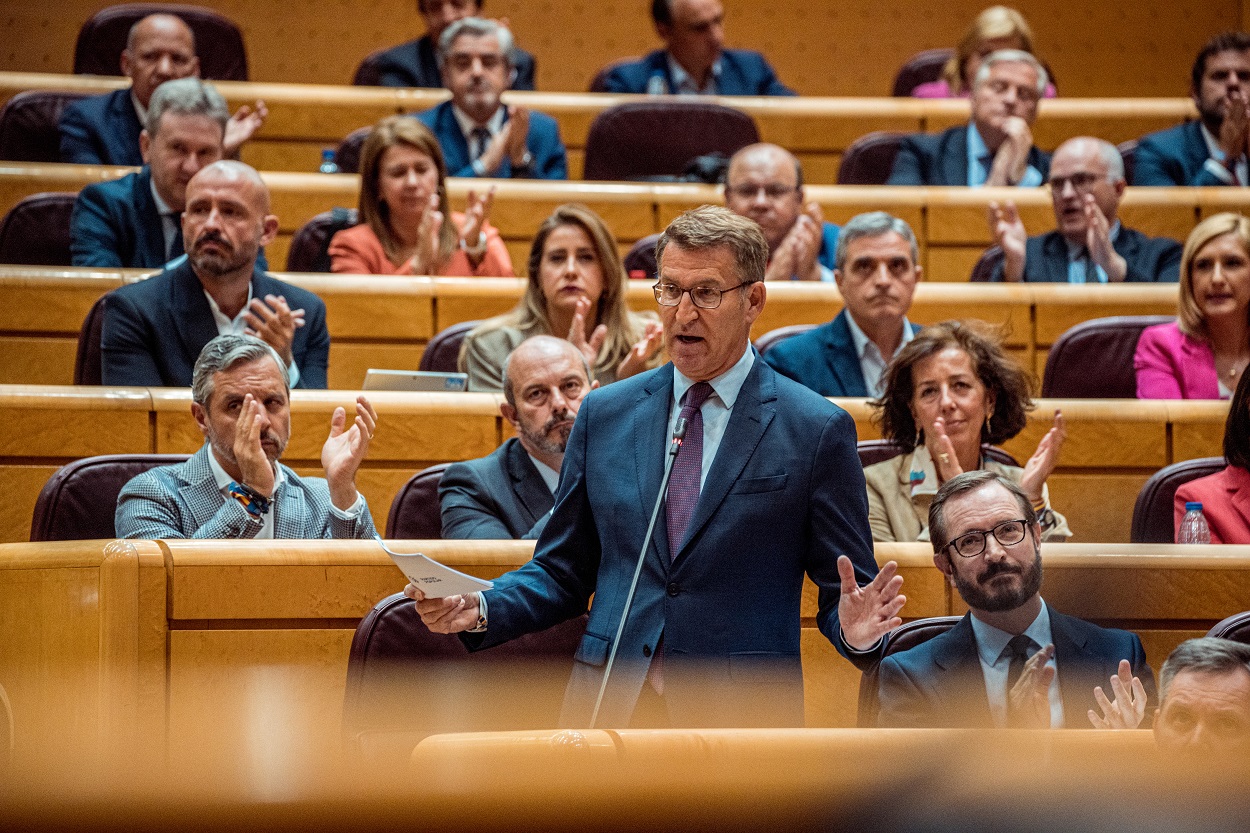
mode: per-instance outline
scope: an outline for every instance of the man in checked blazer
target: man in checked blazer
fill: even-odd
[[[357,490],[354,479],[376,429],[376,412],[364,396],[357,397],[354,423],[348,426],[345,408],[336,408],[321,456],[326,478],[303,478],[278,461],[290,436],[289,386],[283,363],[272,347],[254,336],[229,334],[212,339],[201,352],[194,368],[191,411],[207,443],[185,463],[153,469],[132,479],[120,492],[114,524],[119,537],[146,539],[181,538],[369,538],[376,533],[365,499]]]

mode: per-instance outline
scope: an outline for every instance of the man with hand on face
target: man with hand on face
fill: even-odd
[[[289,390],[285,368],[272,347],[253,336],[231,334],[217,337],[206,345],[195,363],[191,411],[207,443],[185,463],[153,469],[132,479],[119,494],[115,522],[117,534],[125,538],[155,539],[174,538],[370,538],[376,533],[366,502],[356,489],[355,476],[376,430],[377,415],[365,396],[357,397],[354,421],[348,426],[345,408],[336,408],[321,456],[326,478],[302,478],[279,461],[290,437]]]
[[[379,76],[378,83],[383,86],[435,88],[443,86],[437,55],[437,46],[443,31],[454,22],[467,17],[480,17],[482,6],[481,0],[417,0],[417,10],[425,22],[426,32],[421,37],[380,53],[374,59]],[[514,76],[509,88],[516,90],[535,90],[535,61],[532,55],[514,45],[509,52],[509,60]]]
[[[510,31],[498,22],[477,18],[463,18],[445,28],[439,42],[439,59],[445,86],[452,92],[452,99],[416,116],[436,134],[444,155],[449,176],[554,179],[567,179],[566,153],[554,118],[516,105],[504,105],[499,97],[509,86],[511,71],[508,55],[513,43]]]
[[[1033,146],[1031,127],[1037,116],[1038,103],[1047,87],[1047,72],[1032,54],[1016,50],[999,50],[987,56],[976,75],[971,101],[971,122],[967,125],[951,128],[937,135],[916,134],[903,139],[887,185],[1005,186],[1040,186],[1049,174],[1050,156]]]
[[[540,335],[528,338],[511,352],[503,364],[503,390],[506,401],[499,406],[502,414],[518,433],[489,456],[448,466],[439,484],[441,510],[443,539],[499,539],[538,538],[552,508],[567,442],[583,397],[599,383],[590,381],[590,372],[583,354],[569,340]]]
[[[929,528],[935,563],[971,610],[951,630],[915,647],[884,658],[880,665],[878,725],[891,727],[1136,728],[1144,717],[1154,681],[1138,636],[1125,631],[1102,628],[1052,610],[1039,595],[1042,581],[1041,530],[1031,502],[1015,482],[991,471],[975,469],[945,481],[929,508]],[[1109,681],[1113,698],[1108,700],[1101,686]]]
[[[726,206],[736,213],[754,220],[761,228],[769,247],[769,260],[765,281],[790,280],[833,281],[834,254],[839,232],[838,226],[823,221],[819,205],[814,202],[804,204],[802,173],[798,160],[785,149],[773,144],[759,143],[740,149],[730,160],[724,189]]]
[[[1153,238],[1121,225],[1116,213],[1125,188],[1123,160],[1115,146],[1099,138],[1079,137],[1064,142],[1055,152],[1051,162],[1049,181],[1057,230],[1029,238],[1014,204],[989,203],[990,227],[1005,256],[991,276],[992,281],[1058,282],[1062,283],[1177,282],[1182,251],[1181,243],[1167,238]]]
[[[132,80],[130,88],[80,100],[66,106],[59,121],[61,162],[81,164],[139,166],[145,163],[140,146],[140,132],[148,121],[148,110],[153,93],[166,81],[199,76],[200,67],[192,31],[179,17],[168,14],[152,14],[132,25],[121,59],[121,74]],[[225,156],[232,156],[263,124],[268,112],[263,101],[257,101],[254,107],[243,105],[225,125],[223,141]]]
[[[802,725],[803,715],[800,609],[805,574],[819,586],[817,622],[824,635],[851,660],[866,666],[875,659],[881,636],[899,623],[901,578],[892,562],[878,573],[867,521],[866,494],[851,417],[828,401],[770,370],[749,344],[750,328],[764,306],[767,245],[756,224],[722,207],[703,206],[674,219],[657,243],[661,277],[654,288],[671,363],[595,390],[583,401],[569,439],[553,513],[528,564],[496,580],[493,590],[429,600],[415,585],[405,587],[428,627],[437,632],[460,633],[470,649],[485,648],[583,614],[595,598],[566,693],[563,726]],[[686,426],[667,491],[661,494],[665,464],[679,418]],[[641,553],[645,553],[632,607],[626,614],[625,599]],[[600,706],[596,706],[610,652],[615,656]],[[656,499],[665,497],[650,539],[647,532]]]
[[[1133,184],[1144,186],[1210,186],[1250,184],[1247,149],[1250,145],[1250,33],[1228,32],[1211,39],[1198,54],[1192,70],[1191,95],[1198,108],[1200,119],[1148,135],[1140,140],[1134,161]]]
[[[905,318],[923,269],[918,264],[918,248],[915,236],[907,223],[882,211],[857,215],[842,230],[837,245],[835,278],[845,306],[832,321],[777,344],[765,355],[765,361],[780,373],[825,396],[856,397],[880,397],[884,392],[884,372],[890,361],[920,328]]]
[[[191,385],[193,366],[205,344],[220,334],[245,333],[256,335],[276,350],[287,371],[291,387],[326,388],[329,344],[324,302],[312,293],[273,278],[257,267],[258,251],[277,236],[278,218],[270,213],[269,192],[257,172],[243,163],[223,160],[201,169],[187,185],[182,229],[188,252],[186,261],[149,279],[121,287],[107,296],[102,335],[102,376],[104,385],[166,386],[183,387]]]

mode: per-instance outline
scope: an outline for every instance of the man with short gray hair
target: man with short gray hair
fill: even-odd
[[[1040,62],[1032,54],[1019,50],[999,50],[986,57],[975,77],[971,101],[971,119],[968,125],[954,127],[936,135],[916,134],[903,139],[887,185],[1008,186],[1032,187],[1042,185],[1049,172],[1050,156],[1033,146],[1031,127],[1036,118],[1038,105],[1047,87],[1048,77]]]
[[[193,33],[187,24],[176,15],[159,13],[142,18],[131,27],[120,61],[120,74],[131,78],[131,87],[77,101],[66,106],[59,123],[61,162],[80,164],[140,166],[145,162],[139,146],[140,133],[147,121],[147,111],[154,93],[162,84],[172,80],[199,76],[200,66]],[[262,100],[253,106],[243,105],[224,128],[225,155],[232,156],[263,124],[268,112]]]
[[[825,396],[861,397],[882,395],[886,365],[920,328],[906,319],[916,284],[921,275],[916,238],[906,222],[881,211],[857,215],[842,228],[836,245],[834,276],[845,306],[830,322],[776,344],[764,354],[765,361],[777,371]]]
[[[71,218],[71,248],[73,265],[98,267],[159,268],[185,253],[180,228],[187,182],[203,167],[223,157],[222,141],[229,116],[225,101],[213,86],[192,77],[166,82],[153,93],[147,113],[148,123],[138,139],[145,167],[118,180],[89,185],[80,192]]]
[[[1079,283],[1177,282],[1183,246],[1170,238],[1154,238],[1122,225],[1116,213],[1125,189],[1124,164],[1118,149],[1107,141],[1090,137],[1077,137],[1064,142],[1053,154],[1048,180],[1057,230],[1029,237],[1013,202],[989,204],[990,227],[1004,256],[991,275],[991,281]]]
[[[196,361],[193,378],[191,412],[207,443],[185,463],[152,469],[133,478],[120,492],[115,520],[117,535],[126,538],[156,539],[175,538],[370,538],[376,533],[367,504],[356,488],[355,477],[376,431],[377,414],[365,396],[356,397],[355,418],[349,425],[344,407],[334,409],[329,436],[320,452],[326,478],[303,478],[279,462],[290,436],[290,393],[284,364],[272,347],[254,336],[229,334],[209,340]]]
[[[451,92],[452,99],[416,116],[435,133],[444,154],[448,176],[554,179],[567,179],[567,162],[557,123],[552,117],[519,106],[502,104],[500,96],[509,87],[512,70],[509,54],[513,42],[509,29],[497,21],[469,16],[449,25],[440,36],[438,55],[444,83]]]
[[[1207,761],[1212,754],[1226,755],[1244,765],[1250,758],[1250,645],[1215,637],[1186,640],[1174,649],[1162,666],[1160,677],[1160,705],[1155,714],[1154,735],[1160,750]]]

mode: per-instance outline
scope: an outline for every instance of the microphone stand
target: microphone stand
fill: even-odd
[[[679,417],[675,425],[660,487],[625,601],[615,638],[612,644],[590,723],[591,730],[595,727],[627,619],[631,609],[643,564],[653,536],[660,509],[664,502],[674,463],[682,445],[687,428],[687,420]]]

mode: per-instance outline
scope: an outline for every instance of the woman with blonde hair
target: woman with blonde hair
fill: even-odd
[[[424,124],[409,116],[390,116],[378,122],[365,141],[361,152],[359,209],[361,224],[337,233],[328,248],[333,273],[511,277],[513,270],[508,250],[497,231],[486,222],[494,191],[478,196],[470,190],[465,214],[451,212],[445,186],[446,166],[437,138]]]
[[[1144,329],[1139,340],[1134,359],[1137,377],[1137,396],[1144,399],[1229,399],[1250,362],[1250,219],[1227,211],[1208,218],[1194,228],[1184,245],[1180,267],[1178,321]]]
[[[565,337],[579,347],[599,384],[606,384],[655,366],[663,332],[656,314],[629,311],[626,301],[627,280],[614,237],[601,218],[587,207],[576,204],[561,205],[541,225],[532,244],[528,262],[528,283],[520,303],[512,311],[487,321],[469,333],[460,351],[459,368],[469,374],[469,390],[498,392],[502,387],[502,365],[508,354],[527,337],[540,334]]]
[[[962,37],[953,56],[947,61],[938,80],[921,84],[912,90],[911,96],[923,98],[946,98],[969,97],[978,71],[984,58],[994,51],[1005,49],[1020,50],[1034,55],[1032,30],[1020,12],[1004,6],[992,6],[982,11]],[[1056,96],[1055,87],[1049,82],[1043,96],[1049,98]]]

